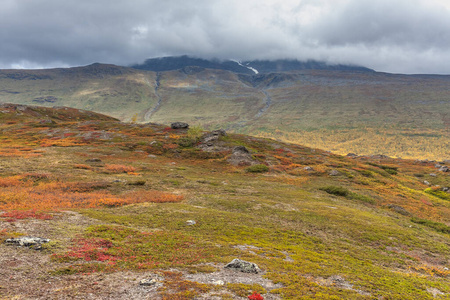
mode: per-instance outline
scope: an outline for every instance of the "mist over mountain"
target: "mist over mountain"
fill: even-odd
[[[227,60],[222,61],[217,59],[208,60],[200,58],[196,58],[185,55],[183,56],[173,56],[147,59],[144,63],[130,66],[136,69],[159,72],[164,71],[168,71],[181,69],[192,66],[211,69],[217,69],[231,71],[235,73],[248,74],[252,75],[262,73],[281,72],[303,70],[330,70],[351,71],[374,72],[374,70],[361,66],[338,64],[329,64],[325,62],[312,60],[302,61],[285,59],[271,60],[253,60],[249,61]]]

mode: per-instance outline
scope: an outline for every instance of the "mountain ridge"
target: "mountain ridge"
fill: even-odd
[[[247,61],[225,60],[214,59],[210,60],[199,58],[195,58],[185,55],[181,56],[172,56],[147,59],[142,63],[129,66],[137,69],[159,72],[164,71],[168,71],[181,69],[192,66],[214,69],[218,69],[231,71],[236,73],[254,75],[252,74],[307,70],[342,70],[368,72],[374,72],[374,70],[364,67],[352,65],[336,64],[329,64],[325,62],[312,60],[302,61],[290,59],[266,60],[253,60]]]

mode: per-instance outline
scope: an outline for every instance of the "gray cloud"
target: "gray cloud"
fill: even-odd
[[[127,65],[157,56],[189,54],[193,56],[244,59],[264,59],[287,58],[327,60],[331,62],[360,64],[381,71],[411,73],[450,73],[450,11],[444,0],[263,0],[194,0],[189,2],[178,0],[119,0],[115,1],[103,0],[3,0],[0,6],[0,68],[73,66],[99,62]]]

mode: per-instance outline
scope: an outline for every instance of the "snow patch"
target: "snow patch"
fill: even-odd
[[[259,74],[259,71],[252,67],[244,65],[239,61],[237,60],[230,60],[235,62],[239,65],[248,69],[252,71],[256,74]]]

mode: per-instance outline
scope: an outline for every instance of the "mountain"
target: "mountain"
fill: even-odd
[[[155,72],[111,65],[94,64],[89,66],[65,69],[29,70],[0,70],[0,101],[21,104],[51,106],[66,106],[103,113],[125,121],[164,123],[182,121],[211,130],[220,128],[233,132],[293,142],[342,154],[352,153],[373,155],[382,154],[394,157],[441,160],[450,158],[450,95],[448,91],[450,76],[418,75],[406,75],[354,70],[304,70],[251,74],[247,74],[195,66],[187,66],[176,70]]]
[[[310,70],[341,70],[350,71],[373,72],[371,69],[358,66],[336,64],[334,65],[312,60],[305,61],[291,60],[277,60],[273,61],[263,60],[245,61],[227,60],[221,61],[217,59],[211,60],[190,57],[185,55],[176,57],[167,57],[147,59],[144,63],[131,66],[132,68],[157,72],[176,70],[182,69],[188,67],[199,67],[203,68],[225,70],[233,72],[252,75],[262,73],[283,72],[287,71]]]
[[[66,107],[50,108],[3,103],[0,107],[0,225],[0,299],[282,299],[444,299],[450,297],[450,182],[449,161],[434,162],[388,158],[384,156],[341,156],[299,145],[221,131],[208,132],[194,126],[188,129],[175,129],[169,125],[124,123],[107,116]],[[92,80],[106,76],[105,69],[118,73],[121,69],[96,66],[87,70]],[[22,77],[55,76],[50,72],[40,73],[21,73]],[[84,69],[70,70],[78,74]]]

